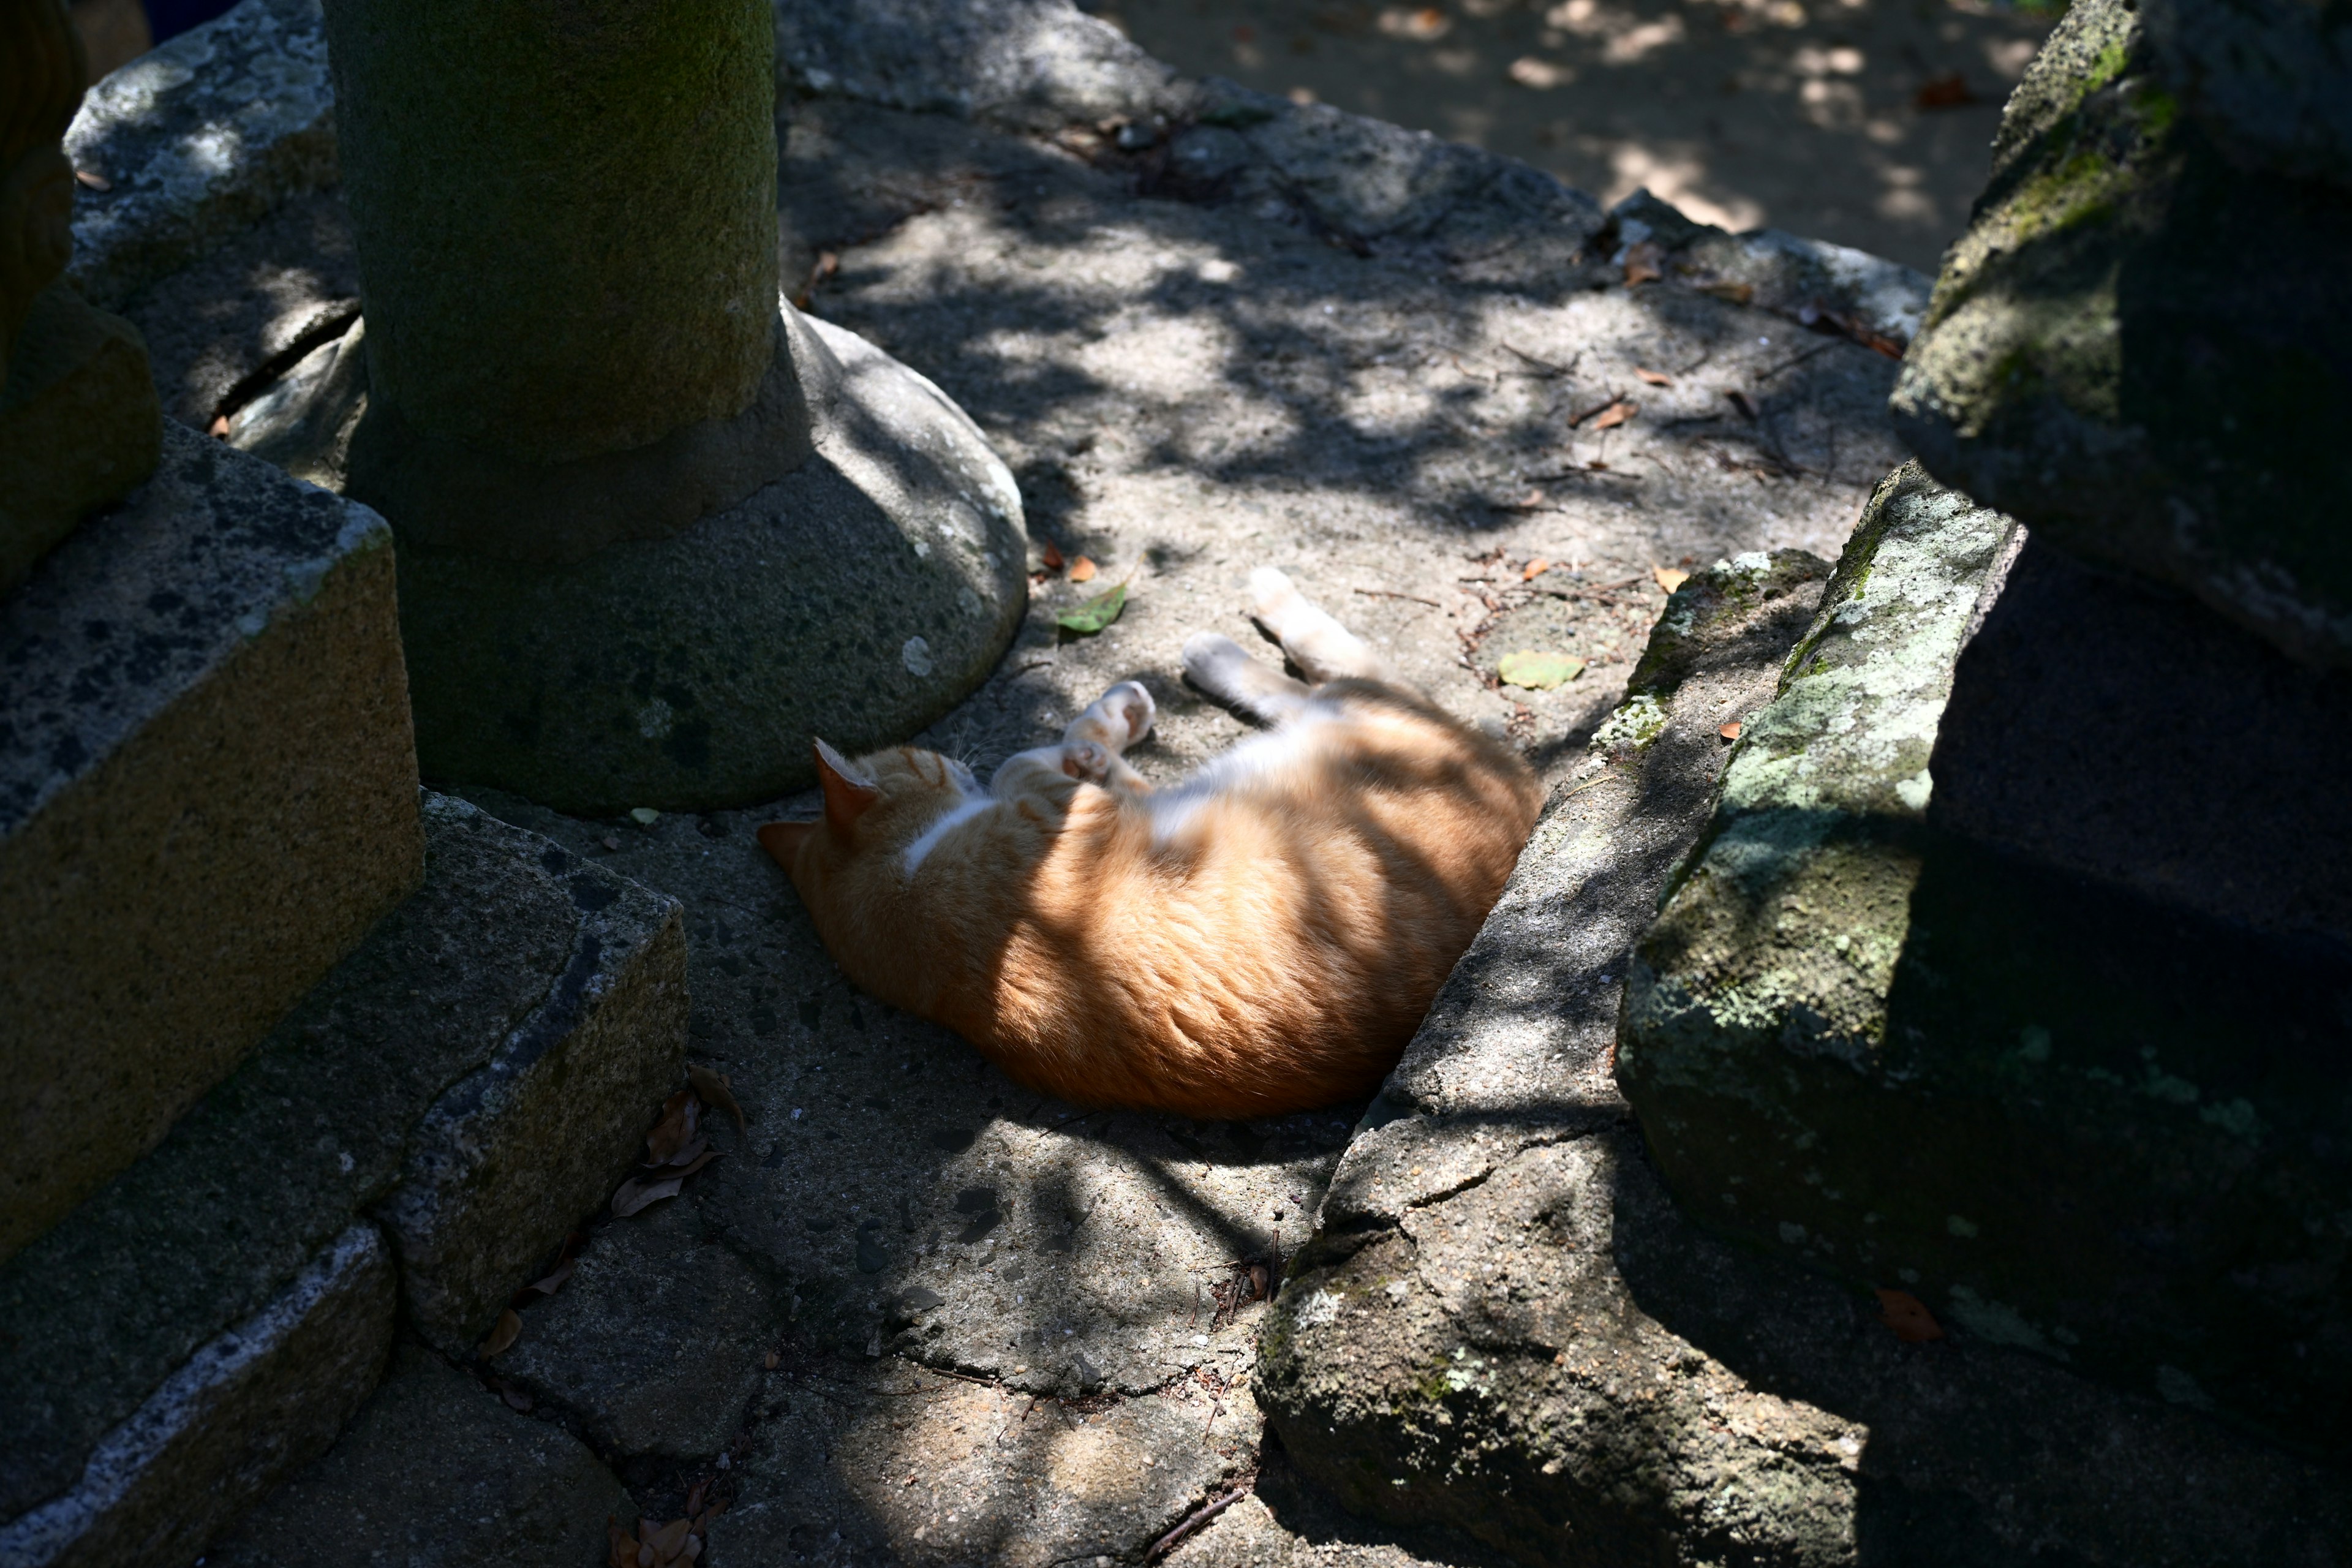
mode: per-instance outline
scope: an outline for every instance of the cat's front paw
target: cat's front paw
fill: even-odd
[[[1089,741],[1066,742],[1061,749],[1060,769],[1066,775],[1083,782],[1102,783],[1109,773],[1115,754],[1099,742]]]

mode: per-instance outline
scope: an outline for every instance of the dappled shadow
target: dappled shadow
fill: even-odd
[[[1316,237],[1300,210],[1244,211],[1212,184],[1200,204],[1131,199],[1150,161],[1098,171],[1072,155],[954,122],[826,100],[799,106],[788,134],[783,189],[790,258],[891,235],[852,254],[815,289],[810,308],[871,336],[932,376],[997,438],[1013,437],[1024,480],[1066,487],[1099,442],[1115,439],[1128,470],[1330,502],[1348,495],[1463,537],[1543,510],[1605,521],[1665,503],[1719,552],[1755,547],[1757,513],[1824,509],[1841,518],[1895,457],[1882,407],[1894,366],[1861,349],[1675,286],[1609,287],[1611,273],[1565,265],[1482,281],[1436,242],[1380,242],[1366,256]],[[1625,424],[1593,429],[1595,413],[1622,397],[1640,410]],[[1636,369],[1666,374],[1676,384],[1654,387]]]
[[[1931,273],[1982,182],[1998,108],[2050,23],[2028,7],[1903,4],[1883,0],[1462,0],[1433,6],[1361,0],[1087,0],[1155,56],[1195,75],[1224,74],[1271,94],[1303,91],[1333,104],[1522,159],[1610,202],[1643,184],[1705,221],[1737,229],[1765,224],[1875,252]]]

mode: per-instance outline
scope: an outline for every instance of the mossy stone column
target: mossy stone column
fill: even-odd
[[[420,761],[428,780],[499,785],[574,812],[748,804],[804,783],[811,731],[852,746],[905,738],[971,689],[1010,638],[1024,595],[1018,491],[969,420],[927,383],[848,334],[802,319],[778,298],[773,11],[759,0],[326,0],[342,171],[361,263],[368,389],[343,483],[394,523]]]
[[[778,352],[772,11],[761,0],[336,0],[327,7],[346,195],[362,257],[372,403],[352,453],[352,491],[381,504],[418,541],[522,560],[577,560],[619,537],[659,537],[742,497],[807,456],[806,409]]]

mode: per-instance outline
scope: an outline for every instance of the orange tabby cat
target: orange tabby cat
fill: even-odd
[[[1183,649],[1186,675],[1212,695],[1273,726],[1158,794],[1120,756],[1151,727],[1153,700],[1134,681],[1115,686],[1070,724],[1059,744],[1015,754],[983,789],[962,763],[908,746],[850,762],[816,742],[824,818],[762,826],[759,840],[788,871],[828,949],[854,982],[886,1002],[957,1030],[1019,1082],[1074,1102],[1165,1109],[1208,1120],[1264,1116],[1366,1097],[1390,1068],[1504,885],[1540,805],[1541,787],[1517,754],[1402,688],[1370,649],[1272,570],[1251,577],[1255,614],[1316,686],[1289,679],[1221,636],[1196,635]]]

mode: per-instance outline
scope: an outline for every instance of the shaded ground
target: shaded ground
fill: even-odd
[[[1202,627],[1251,637],[1235,603],[1250,566],[1281,564],[1459,713],[1512,734],[1556,774],[1617,695],[1660,603],[1654,565],[1790,542],[1832,553],[1894,449],[1880,411],[1893,363],[1697,293],[1605,286],[1606,271],[1541,291],[1465,285],[1432,257],[1360,258],[1257,211],[1150,200],[1066,153],[941,120],[824,102],[803,110],[787,143],[794,227],[810,248],[846,245],[812,308],[877,340],[963,402],[1021,476],[1035,541],[1101,564],[1092,588],[1047,578],[996,677],[925,738],[986,771],[1118,679],[1141,679],[1161,705],[1160,730],[1129,758],[1155,781],[1170,780],[1244,732],[1174,679],[1182,637]],[[750,830],[814,801],[651,823],[570,821],[507,798],[478,799],[688,902],[697,1056],[731,1076],[751,1120],[685,1196],[710,1243],[749,1261],[776,1293],[778,1357],[725,1470],[623,1457],[622,1475],[659,1512],[695,1478],[726,1484],[736,1501],[713,1531],[715,1562],[1055,1561],[1093,1552],[1129,1559],[1255,1466],[1260,1422],[1249,1393],[1258,1304],[1220,1310],[1242,1265],[1298,1245],[1360,1107],[1236,1125],[1077,1110],[1019,1089],[954,1038],[852,994]],[[1591,658],[1588,675],[1549,694],[1496,690],[1479,667],[1501,650],[1480,633],[1537,613],[1530,637]],[[1100,637],[1066,640],[1050,617],[1105,581],[1129,581],[1132,607]],[[1256,1502],[1222,1517],[1190,1552],[1233,1561],[1237,1532],[1282,1527]],[[1569,428],[1576,413],[1638,386],[1643,412],[1599,435]],[[1772,433],[1747,424],[1725,393],[1752,388]],[[1563,563],[1525,584],[1530,557]]]
[[[1264,91],[1313,98],[1524,160],[1611,204],[1643,185],[1698,218],[1737,230],[1767,225],[1884,255],[1932,275],[1985,179],[1999,109],[2050,25],[2048,16],[1979,0],[1455,0],[1436,6],[1359,0],[1101,0],[1086,7],[1118,26],[1152,54],[1193,75],[1224,75]]]
[[[1654,569],[1785,544],[1834,555],[1874,481],[1899,458],[1884,415],[1892,360],[1676,283],[1634,287],[1549,215],[1486,250],[1339,243],[1282,198],[1192,204],[1143,194],[1150,161],[822,99],[793,109],[784,179],[790,257],[818,277],[811,309],[875,339],[961,401],[1021,477],[1034,542],[1100,563],[1090,586],[1044,574],[1015,645],[987,684],[923,738],[986,771],[1120,679],[1142,679],[1160,704],[1160,729],[1129,758],[1155,782],[1171,780],[1245,732],[1175,679],[1181,640],[1201,628],[1253,637],[1237,599],[1251,566],[1279,564],[1455,712],[1513,737],[1556,780],[1616,700],[1664,597]],[[857,996],[839,975],[751,829],[813,799],[733,812],[583,821],[478,791],[484,807],[680,898],[688,908],[695,1060],[730,1077],[748,1123],[711,1118],[716,1160],[667,1205],[593,1226],[570,1284],[521,1313],[520,1338],[485,1372],[515,1407],[578,1433],[656,1520],[718,1499],[714,1563],[1139,1561],[1165,1541],[1178,1562],[1477,1562],[1451,1538],[1408,1539],[1347,1519],[1262,1452],[1250,1264],[1275,1265],[1302,1241],[1362,1106],[1236,1125],[1076,1109],[1020,1089],[954,1037]],[[340,275],[331,196],[277,226],[282,255],[231,250],[144,308],[170,314],[188,291],[252,300],[219,318],[261,342]],[[1522,645],[1588,659],[1582,678],[1543,694],[1496,687],[1494,660]],[[237,363],[157,321],[158,374],[192,392]],[[1053,616],[1112,580],[1129,584],[1131,605],[1107,633],[1071,641]],[[1559,243],[1559,259],[1512,270],[1532,240]],[[1168,1536],[1231,1499],[1191,1540]]]

